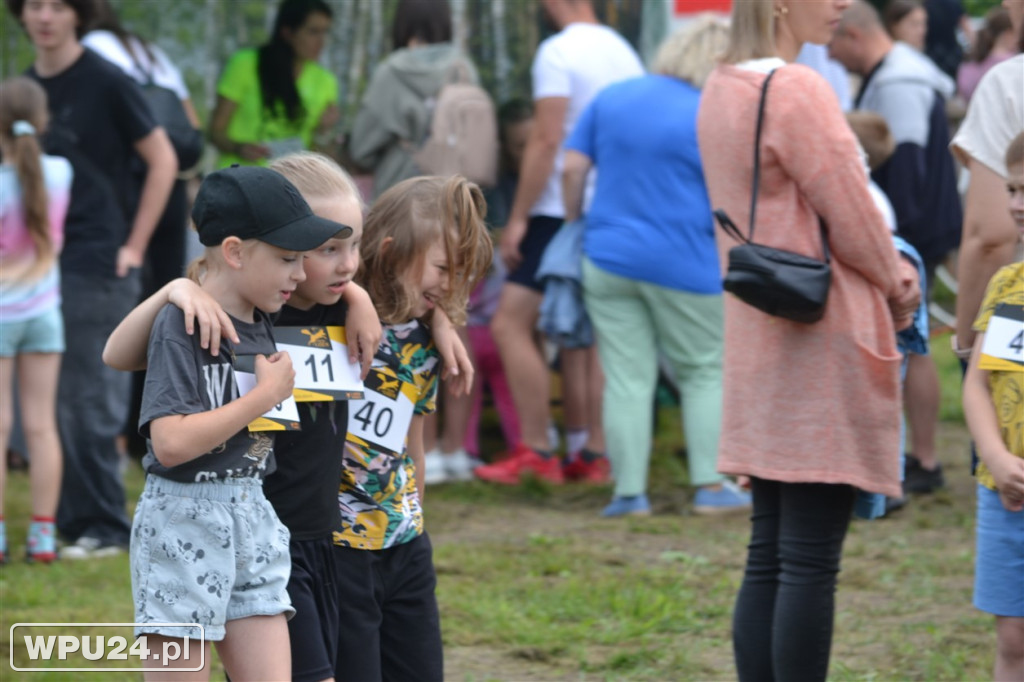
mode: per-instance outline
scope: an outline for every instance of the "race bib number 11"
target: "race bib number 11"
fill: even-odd
[[[348,437],[363,442],[373,449],[398,455],[404,451],[405,441],[414,412],[415,387],[400,381],[390,370],[373,368],[369,373],[364,383],[365,395],[363,399],[349,401]]]
[[[1019,371],[1024,367],[1024,306],[1001,303],[996,306],[987,328],[978,367],[982,369],[989,370]]]
[[[363,385],[360,379],[360,368],[358,363],[349,363],[344,326],[313,326],[309,327],[278,327],[273,330],[278,350],[289,352],[296,375],[294,397],[299,402],[346,400],[363,397]]]

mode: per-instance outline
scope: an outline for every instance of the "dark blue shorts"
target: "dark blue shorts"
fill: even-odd
[[[532,216],[529,221],[526,234],[520,244],[520,251],[523,258],[519,266],[508,275],[506,280],[540,292],[544,291],[542,285],[535,279],[544,251],[564,221],[560,218],[544,216]]]

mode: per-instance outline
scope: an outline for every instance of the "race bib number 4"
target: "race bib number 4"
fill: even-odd
[[[300,431],[300,419],[296,402],[292,396],[247,425],[250,432],[262,431]],[[245,395],[256,387],[257,381],[254,371],[254,356],[240,355],[235,358],[234,375],[240,398]]]
[[[978,367],[982,369],[989,370],[1020,371],[1024,366],[1024,306],[1001,303],[996,306],[987,328]]]
[[[363,399],[349,401],[348,438],[367,444],[372,449],[398,455],[404,451],[405,441],[414,413],[415,386],[399,381],[390,370],[374,368],[369,373],[364,383],[365,394]]]
[[[312,326],[308,327],[278,327],[274,329],[275,340],[278,350],[288,352],[296,373],[294,399],[299,402],[346,400],[363,397],[363,383],[360,379],[360,364],[349,362],[344,326]]]

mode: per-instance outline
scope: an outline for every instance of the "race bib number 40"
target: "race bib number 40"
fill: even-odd
[[[415,387],[400,381],[388,368],[372,368],[364,382],[365,394],[363,399],[349,401],[348,437],[373,449],[398,455],[404,451],[405,441],[414,412]]]
[[[344,326],[312,326],[308,327],[278,327],[273,330],[278,350],[289,352],[296,375],[294,397],[299,402],[346,400],[363,397],[363,384],[360,378],[359,363],[349,363]]]
[[[989,370],[1020,371],[1024,366],[1024,306],[1000,303],[996,307],[987,327],[981,355],[979,359],[979,368]]]

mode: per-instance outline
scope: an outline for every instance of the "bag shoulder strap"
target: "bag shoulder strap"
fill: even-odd
[[[764,80],[761,88],[756,126],[754,152],[754,159],[749,226],[749,242],[753,241],[757,203],[759,188],[760,164],[761,135],[763,126],[766,98],[770,81],[778,69],[772,69]],[[819,217],[819,225],[823,248],[824,262],[830,262],[830,254],[824,221]]]
[[[749,221],[749,234],[752,241],[754,233],[756,213],[759,190],[760,162],[761,134],[762,133],[766,99],[769,84],[777,69],[769,72],[762,85],[760,94],[756,125],[754,152],[754,160],[752,181],[751,202]]]

